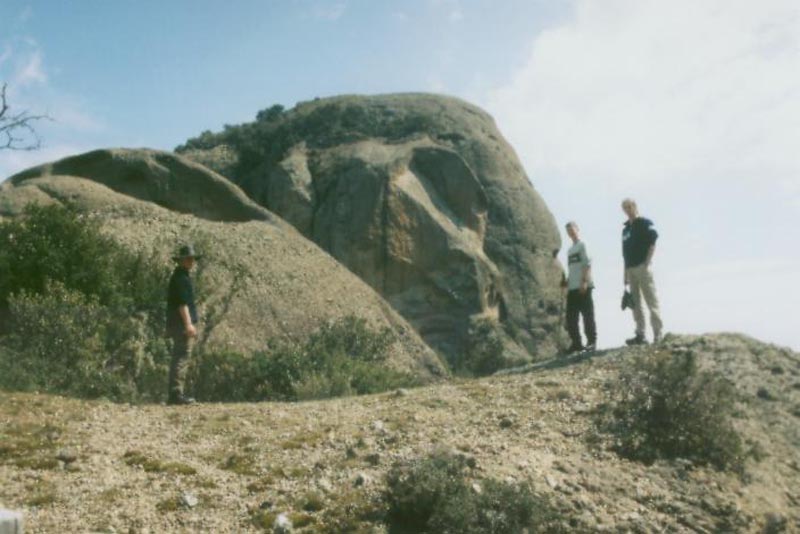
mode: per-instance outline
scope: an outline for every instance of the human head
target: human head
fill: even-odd
[[[179,248],[177,254],[172,259],[188,270],[193,268],[197,260],[201,258],[201,256],[196,254],[192,245],[184,245]]]
[[[565,226],[567,234],[571,238],[574,243],[579,240],[579,228],[576,222],[570,220]]]
[[[629,198],[625,198],[622,202],[621,206],[623,210],[630,220],[632,220],[638,217],[638,208],[636,203],[633,199]]]

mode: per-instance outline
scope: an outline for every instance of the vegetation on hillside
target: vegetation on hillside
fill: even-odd
[[[310,148],[326,148],[337,144],[354,142],[370,138],[401,140],[418,134],[444,135],[435,113],[419,112],[406,108],[395,108],[385,105],[368,105],[343,97],[319,103],[315,101],[301,104],[288,112],[280,105],[275,105],[258,112],[255,121],[238,125],[225,125],[224,131],[215,133],[206,131],[176,148],[176,152],[181,153],[194,150],[207,150],[223,145],[233,148],[238,155],[238,162],[229,178],[238,182],[249,172],[258,167],[275,165],[285,157],[288,149],[302,141]]]
[[[695,356],[691,353],[676,353],[656,351],[636,359],[630,368],[622,371],[619,382],[615,386],[613,409],[602,419],[601,426],[612,432],[616,439],[616,449],[622,456],[648,463],[664,458],[683,458],[700,465],[710,465],[721,470],[742,471],[746,455],[742,440],[733,424],[737,396],[732,385],[715,373],[699,369]]]
[[[165,395],[169,358],[168,345],[164,337],[164,294],[170,267],[155,253],[149,255],[132,252],[101,232],[99,222],[74,208],[55,206],[29,206],[21,217],[0,222],[0,313],[3,319],[0,337],[0,387],[15,390],[38,390],[90,398],[103,397],[121,401],[159,401]],[[306,340],[274,342],[254,354],[207,352],[201,342],[198,347],[190,386],[201,400],[225,401],[296,400],[368,393],[418,383],[411,375],[390,369],[385,364],[394,339],[389,331],[375,331],[362,319],[347,317],[322,326]]]

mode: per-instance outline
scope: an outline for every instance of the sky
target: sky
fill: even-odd
[[[568,240],[562,225],[577,220],[592,260],[600,347],[619,345],[634,332],[632,317],[619,309],[623,272],[621,254],[622,198],[633,197],[660,234],[653,266],[666,331],[679,333],[740,332],[800,351],[800,190],[800,7],[798,0],[333,0],[174,0],[64,1],[0,0],[0,81],[6,81],[12,107],[53,117],[36,125],[44,143],[39,151],[0,151],[0,180],[32,165],[100,147],[146,147],[169,150],[201,132],[252,120],[259,110],[325,96],[420,91],[456,95],[491,112],[562,229],[562,262]]]

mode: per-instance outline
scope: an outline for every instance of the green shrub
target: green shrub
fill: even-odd
[[[461,370],[465,370],[469,373],[476,376],[484,376],[492,374],[504,366],[504,349],[499,324],[495,321],[485,319],[471,320],[468,330],[466,348],[464,352],[464,359],[457,367]]]
[[[199,356],[193,377],[195,395],[200,400],[221,401],[304,400],[373,393],[395,388],[416,385],[417,381],[409,374],[390,369],[384,364],[394,340],[389,330],[377,331],[370,328],[364,320],[349,316],[321,327],[304,342],[278,342],[266,351],[257,352],[249,356],[230,352],[209,352]]]
[[[103,396],[118,400],[129,400],[139,396],[137,380],[145,367],[155,365],[147,351],[149,343],[142,317],[121,317],[114,310],[99,304],[98,299],[67,288],[57,282],[46,283],[43,294],[21,292],[10,297],[11,331],[5,342],[9,348],[0,355],[0,386],[9,389],[40,389],[45,391],[71,394],[83,397],[96,397]]]
[[[387,522],[393,532],[448,533],[469,534],[488,533],[554,532],[558,530],[555,514],[547,499],[536,495],[528,484],[516,484],[490,479],[479,482],[480,490],[476,491],[468,481],[467,462],[460,456],[439,453],[426,458],[393,467],[387,476],[387,488],[385,496],[388,505]]]
[[[9,389],[33,389],[91,397],[105,396],[117,400],[161,398],[166,371],[166,347],[160,335],[163,328],[163,292],[166,270],[153,258],[131,252],[101,233],[98,222],[70,207],[29,205],[20,217],[0,222],[0,320],[5,350],[0,351],[0,386]]]
[[[102,305],[149,311],[162,304],[164,270],[154,264],[151,259],[131,252],[101,233],[98,221],[72,207],[42,206],[30,204],[20,217],[0,222],[0,308],[7,308],[9,296],[24,290],[32,294],[41,294],[49,281],[59,282],[68,289],[93,297]]]
[[[650,463],[660,458],[685,458],[701,465],[710,465],[721,470],[742,471],[745,456],[742,441],[732,424],[736,395],[731,384],[712,372],[699,370],[694,355],[657,352],[636,360],[631,369],[623,371],[610,418],[601,419],[601,425],[616,434],[616,448],[622,456]]]

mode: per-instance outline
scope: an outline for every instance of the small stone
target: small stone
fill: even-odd
[[[381,433],[385,432],[385,426],[383,422],[379,420],[377,420],[373,422],[372,427],[374,431]]]
[[[380,454],[376,453],[373,453],[366,456],[365,459],[369,464],[373,466],[377,466],[380,462]]]
[[[409,395],[409,391],[403,388],[398,388],[400,389],[395,390],[394,395],[396,397],[405,397]]]
[[[471,486],[471,487],[474,492],[475,493],[479,495],[483,492],[482,488],[480,484],[476,482],[473,482]]]
[[[549,487],[553,488],[551,489],[555,489],[558,487],[558,483],[555,479],[555,478],[550,475],[545,475],[545,480]]]
[[[291,521],[288,516],[284,513],[280,513],[276,518],[273,524],[273,534],[290,534],[293,530],[293,526]]]
[[[191,493],[183,493],[181,496],[180,501],[183,506],[187,508],[194,508],[199,504],[199,500],[196,496]]]
[[[369,484],[371,480],[369,476],[363,473],[359,473],[356,477],[354,483],[355,487],[363,487],[369,485]]]
[[[60,449],[56,455],[56,459],[65,463],[66,464],[70,464],[76,461],[78,458],[77,454],[73,451],[69,449]]]
[[[500,428],[506,429],[512,427],[514,423],[511,419],[507,417],[503,417],[500,422]]]

